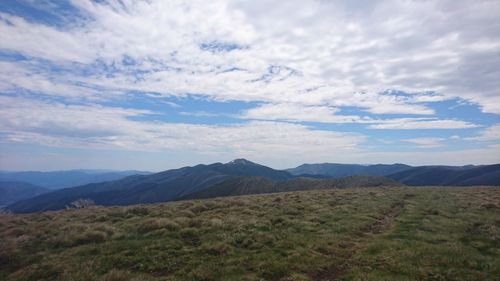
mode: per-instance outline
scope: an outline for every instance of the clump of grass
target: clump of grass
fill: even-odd
[[[174,220],[177,224],[183,227],[188,227],[191,222],[191,218],[187,217],[182,217],[183,216],[179,217],[176,217]]]
[[[192,218],[196,216],[196,214],[192,211],[188,209],[184,210],[183,210],[179,212],[179,215],[182,216],[190,218]]]
[[[145,216],[149,214],[149,209],[143,206],[136,206],[129,208],[126,212],[127,214],[131,214],[141,216]]]
[[[275,226],[281,226],[286,224],[287,222],[287,220],[285,218],[281,217],[275,217],[277,218],[272,218],[271,220],[271,224]]]
[[[195,214],[199,214],[207,210],[208,210],[208,208],[204,203],[198,202],[193,206],[188,209]]]
[[[132,275],[129,272],[121,270],[113,269],[107,273],[100,278],[100,281],[129,281],[132,279]]]
[[[230,251],[232,247],[228,244],[223,242],[214,242],[212,243],[207,243],[202,245],[202,250],[207,254],[216,256],[223,255]]]
[[[272,234],[268,233],[256,232],[251,233],[241,233],[234,236],[232,241],[233,245],[239,248],[250,249],[258,249],[262,248],[266,246],[273,246],[275,238]]]
[[[290,268],[283,259],[279,260],[274,260],[269,262],[263,263],[261,265],[259,269],[261,277],[265,278],[267,280],[280,280],[284,279],[287,275],[291,274],[290,269]]]
[[[204,225],[211,227],[220,228],[224,226],[224,222],[220,218],[214,217],[216,218],[212,218],[206,221],[204,221]]]
[[[180,236],[184,242],[190,245],[197,246],[199,246],[201,242],[197,229],[188,227],[180,230],[179,233]]]
[[[106,240],[108,236],[105,232],[96,230],[87,230],[73,239],[69,240],[69,246],[73,246],[85,244],[90,243],[98,243],[102,242]]]
[[[179,224],[169,219],[165,218],[152,218],[146,220],[139,224],[138,228],[137,229],[139,233],[147,233],[155,230],[164,229],[172,231],[176,231],[180,229],[180,228]]]

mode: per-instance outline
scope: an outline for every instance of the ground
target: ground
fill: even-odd
[[[500,188],[475,187],[471,188],[376,188],[321,190],[186,201],[150,205],[72,210],[25,215],[0,215],[0,280],[7,280],[274,280],[500,280]]]

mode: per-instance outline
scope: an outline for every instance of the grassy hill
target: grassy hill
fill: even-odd
[[[384,187],[404,186],[401,183],[389,178],[374,176],[353,176],[340,179],[326,179],[304,178],[295,178],[284,181],[275,181],[262,177],[241,177],[230,179],[203,190],[193,193],[181,198],[182,200],[189,199],[202,199],[229,196],[248,195],[254,194],[271,193],[295,191],[306,190],[344,188],[385,186]]]
[[[428,166],[418,167],[386,176],[408,185],[417,186],[439,185],[446,186],[471,186],[475,185],[498,186],[500,185],[500,164],[494,164],[496,165],[473,166],[457,167],[435,166]]]
[[[23,215],[0,215],[0,280],[232,280],[496,280],[500,274],[500,188],[413,188],[395,187],[391,188],[363,188],[316,190],[186,201],[122,207],[98,207]]]

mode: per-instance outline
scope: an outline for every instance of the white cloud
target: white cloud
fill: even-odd
[[[386,158],[382,155],[360,150],[364,137],[356,134],[317,130],[297,122],[350,123],[366,124],[369,129],[458,129],[477,128],[478,124],[444,117],[438,120],[431,103],[457,98],[462,102],[476,103],[486,112],[500,114],[500,27],[497,23],[500,16],[500,3],[496,1],[349,1],[229,1],[225,0],[203,1],[95,1],[73,0],[73,4],[79,9],[82,17],[66,16],[66,25],[51,26],[0,12],[0,92],[15,95],[31,93],[32,100],[0,96],[0,129],[4,141],[37,143],[53,146],[145,150],[193,150],[197,153],[245,156],[256,160],[275,159],[276,164],[285,158],[299,162],[354,161],[366,162],[364,156]],[[229,125],[203,125],[138,121],[153,112],[101,105],[108,100],[119,101],[129,90],[160,97],[193,95],[211,100],[255,102],[259,105],[237,115],[244,123]],[[483,141],[499,140],[496,124],[473,139]],[[354,112],[364,111],[381,117],[367,117],[341,113],[345,107],[355,107]],[[190,112],[190,108],[182,108],[183,114],[207,116],[212,112]],[[8,53],[24,56],[19,60],[9,58]],[[458,151],[442,155],[457,159]],[[409,118],[393,117],[385,114],[400,114]],[[166,106],[179,108],[177,104],[167,102]],[[492,157],[481,150],[481,158]],[[48,100],[63,100],[59,104]],[[330,158],[328,151],[336,152]]]
[[[265,104],[243,111],[240,117],[246,119],[280,121],[305,122],[334,123],[341,124],[346,123],[369,124],[368,128],[375,129],[402,129],[406,130],[425,129],[456,129],[475,128],[477,125],[467,122],[456,120],[429,118],[407,118],[377,119],[365,116],[351,115],[344,115],[336,114],[337,110],[336,108],[324,106],[307,106],[296,104],[284,103],[286,104]]]
[[[27,100],[22,98],[11,98],[0,95],[0,130],[9,142],[34,143],[50,146],[95,149],[118,149],[142,151],[162,151],[171,150],[197,153],[201,155],[232,156],[248,157],[254,159],[296,159],[303,158],[312,161],[321,159],[327,150],[347,155],[359,151],[359,144],[365,139],[363,135],[330,131],[315,130],[307,126],[295,124],[274,122],[252,122],[228,125],[201,125],[193,124],[138,121],[132,119],[152,113],[148,111],[90,105],[68,106],[59,103]]]
[[[219,1],[134,1],[97,3],[89,1],[73,1],[86,17],[70,26],[57,28],[31,22],[12,15],[1,14],[0,29],[0,48],[20,53],[32,59],[42,59],[58,65],[78,64],[76,72],[67,67],[54,78],[50,70],[39,69],[44,63],[35,66],[36,81],[48,80],[48,87],[59,95],[74,93],[63,89],[77,85],[89,85],[105,92],[134,90],[181,96],[187,93],[196,93],[219,100],[257,101],[275,103],[299,103],[303,105],[324,107],[357,106],[375,114],[393,113],[431,115],[434,111],[421,103],[459,97],[477,103],[487,112],[500,113],[499,76],[500,29],[496,23],[500,13],[500,4],[495,1],[468,1],[458,4],[454,1],[381,1],[359,5],[343,1],[289,1],[285,6],[282,2],[256,1]],[[200,44],[213,42],[241,47],[234,50],[213,52],[201,49]],[[26,79],[9,79],[20,76],[4,75],[1,79],[19,87],[31,89],[35,85]],[[379,93],[387,89],[396,89],[413,93],[414,98]],[[438,95],[424,94],[434,90]],[[91,71],[81,73],[81,67]]]
[[[460,129],[475,128],[479,126],[468,122],[457,120],[445,119],[441,120],[435,119],[427,119],[423,118],[417,119],[413,118],[403,118],[399,119],[391,119],[385,120],[379,124],[374,124],[369,126],[369,128],[376,129],[396,129],[400,130],[421,129]]]
[[[402,141],[409,142],[415,144],[419,147],[424,148],[434,148],[442,146],[444,144],[440,143],[445,139],[441,138],[434,138],[431,137],[427,138],[420,138],[406,139]]]
[[[500,141],[500,124],[495,124],[483,130],[482,131],[479,135],[474,137],[466,138],[468,140],[487,141]]]
[[[269,120],[298,121],[330,123],[353,123],[362,122],[361,118],[357,116],[343,116],[335,115],[337,109],[325,106],[304,106],[297,104],[266,104],[247,110],[242,113],[241,117],[246,119]]]
[[[397,163],[401,161],[401,159],[405,159],[404,163],[411,165],[449,165],[453,166],[474,164],[475,165],[498,164],[500,147],[491,146],[489,147],[468,149],[446,150],[433,150],[432,153],[422,153],[421,151],[399,152],[394,151],[372,152],[367,152],[359,155],[354,155],[351,161],[359,163]]]

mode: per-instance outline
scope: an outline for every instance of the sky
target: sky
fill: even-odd
[[[289,168],[305,163],[404,163],[414,165],[455,165],[500,163],[500,1],[402,1],[215,0],[88,1],[84,0],[0,1],[0,170],[131,169],[157,171],[201,163],[226,162],[236,158],[244,158],[276,168]]]

